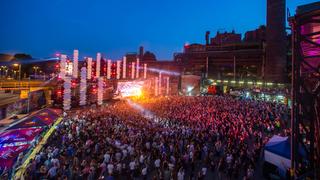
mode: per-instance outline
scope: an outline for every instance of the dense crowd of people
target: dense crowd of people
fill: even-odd
[[[226,96],[204,97],[188,97],[175,96],[171,97],[165,97],[119,101],[105,106],[71,111],[64,118],[42,149],[28,165],[25,179],[109,179],[162,179],[166,180],[173,179],[181,180],[186,179],[252,179],[257,176],[256,169],[263,146],[273,134],[286,135],[290,132],[287,128],[288,110],[284,105],[268,102],[235,99]]]

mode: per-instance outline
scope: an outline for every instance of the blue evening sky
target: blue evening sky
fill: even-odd
[[[174,52],[180,52],[185,43],[204,43],[205,31],[211,30],[211,37],[215,35],[217,30],[224,31],[229,31],[233,29],[237,32],[243,33],[248,30],[255,30],[258,26],[266,23],[266,0],[0,0],[0,53],[27,53],[39,58],[53,56],[56,52],[71,54],[74,48],[79,49],[80,56],[95,56],[96,52],[102,52],[107,58],[118,59],[128,52],[137,52],[140,45],[144,46],[146,50],[154,52],[159,60],[171,60]],[[314,2],[317,0],[287,0],[287,6],[293,15],[297,5]]]

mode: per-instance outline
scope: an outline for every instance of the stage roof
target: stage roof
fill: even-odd
[[[303,5],[297,7],[296,12],[297,15],[301,15],[307,13],[309,13],[313,11],[320,10],[320,2],[316,2],[312,3]]]
[[[296,14],[293,20],[295,23],[296,28],[298,28],[298,34],[300,31],[301,38],[299,39],[300,43],[301,50],[303,57],[308,64],[312,67],[316,67],[315,68],[320,66],[320,32],[320,2],[317,2],[313,3],[300,6],[298,6],[296,10]],[[304,68],[309,69],[309,66]]]

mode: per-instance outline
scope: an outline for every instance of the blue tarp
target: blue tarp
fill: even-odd
[[[275,135],[275,136],[272,137],[266,145],[264,149],[270,152],[286,158],[289,159],[290,159],[291,153],[290,148],[291,150],[290,143],[290,139],[287,137],[283,137]]]

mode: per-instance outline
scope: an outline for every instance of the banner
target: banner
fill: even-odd
[[[3,144],[7,144],[19,142],[28,142],[33,141],[35,137],[39,135],[42,131],[44,129],[40,128],[26,128],[22,129],[15,129],[7,131],[3,132],[5,133],[0,134],[0,141],[1,147]]]
[[[11,169],[15,161],[15,160],[21,152],[23,152],[28,149],[30,145],[28,144],[22,144],[24,145],[14,146],[0,147],[0,174],[4,173],[3,172],[3,171]]]

